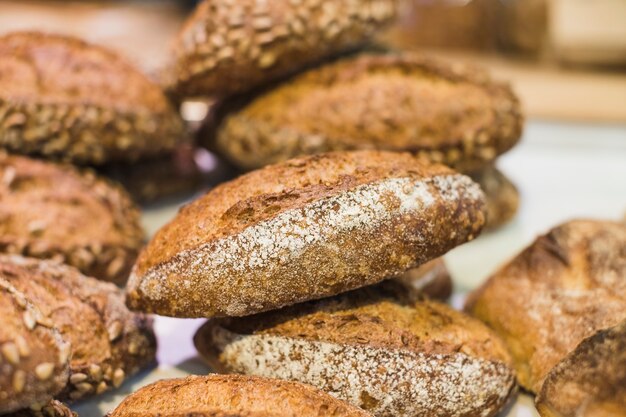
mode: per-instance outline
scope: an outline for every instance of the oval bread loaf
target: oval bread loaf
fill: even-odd
[[[398,0],[356,0],[352,1],[312,0],[295,1],[289,0],[275,0],[264,2],[252,0],[239,0],[226,2],[219,0],[204,0],[185,23],[172,48],[173,55],[171,65],[164,72],[163,79],[167,89],[175,96],[222,96],[243,92],[285,76],[324,59],[361,46],[375,34],[375,30],[391,20],[395,16]]]
[[[481,322],[434,301],[414,300],[400,284],[389,281],[326,299],[309,302],[249,317],[211,320],[197,332],[195,342],[200,352],[214,368],[222,371],[294,380],[310,384],[380,417],[439,415],[464,417],[496,415],[514,391],[515,379],[504,344]]]
[[[68,360],[70,356],[70,345],[53,326],[51,318],[45,315],[30,302],[25,295],[4,279],[4,273],[0,277],[0,316],[2,321],[0,327],[0,414],[12,412],[47,402],[64,388],[68,378]]]
[[[529,391],[538,393],[547,374],[555,366],[584,339],[601,329],[615,325],[626,318],[626,224],[606,221],[576,220],[558,226],[539,238],[510,262],[498,271],[480,288],[468,297],[467,310],[490,326],[503,338],[512,354],[520,384]]]
[[[536,400],[538,409],[542,417],[626,417],[626,319],[616,326],[601,330],[592,336],[584,340],[557,365],[549,373]]]
[[[129,312],[124,304],[123,292],[113,285],[82,275],[74,268],[54,262],[3,255],[0,259],[0,275],[29,298],[72,345],[69,380],[65,389],[57,398],[67,398],[74,400],[87,396],[101,393],[111,388],[120,386],[124,379],[154,361],[156,352],[156,343],[151,320],[141,314]]]
[[[98,164],[112,160],[135,160],[144,156],[160,154],[175,147],[185,136],[183,120],[169,103],[160,88],[114,52],[71,37],[30,32],[16,32],[0,37],[0,146],[15,153],[32,154],[84,164]]]
[[[143,243],[144,234],[141,227],[139,210],[121,188],[99,178],[90,172],[81,172],[71,167],[8,154],[0,153],[0,252],[40,258],[50,258],[63,261],[76,267],[88,275],[120,284],[124,283]]]
[[[210,375],[208,376],[190,376],[183,379],[162,380],[147,386],[129,396],[112,412],[106,417],[155,417],[159,416],[178,417],[192,416],[199,417],[367,417],[368,414],[312,387],[301,383],[255,377],[228,375]]]
[[[379,54],[365,53],[311,70],[251,99],[226,101],[216,110],[217,130],[205,140],[215,140],[213,147],[241,168],[249,169],[284,160],[299,155],[341,150],[372,149],[415,152],[463,171],[481,168],[515,145],[521,136],[523,120],[518,99],[508,86],[493,81],[482,71],[424,58],[413,54]]]
[[[438,165],[431,165],[407,154],[367,151],[350,153],[333,153],[292,160],[253,172],[221,185],[182,209],[176,218],[158,232],[141,254],[129,280],[127,302],[131,308],[166,315],[182,317],[241,316],[335,294],[381,281],[424,263],[477,236],[484,223],[483,193],[469,178]]]

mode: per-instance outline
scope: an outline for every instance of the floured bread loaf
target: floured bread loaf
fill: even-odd
[[[479,187],[468,178],[440,165],[434,165],[407,154],[371,151],[332,153],[295,159],[253,172],[221,185],[182,209],[176,218],[158,232],[140,255],[127,286],[129,306],[134,309],[179,317],[241,316],[335,294],[378,282],[420,265],[477,236],[484,223],[484,200]]]

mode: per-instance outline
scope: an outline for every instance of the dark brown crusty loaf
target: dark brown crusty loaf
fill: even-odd
[[[538,409],[542,417],[626,417],[626,319],[616,326],[601,330],[592,336],[584,340],[557,365],[549,373],[536,400]]]
[[[70,345],[53,326],[51,319],[32,304],[26,296],[4,279],[5,273],[0,276],[0,415],[47,402],[64,388],[68,377],[68,361],[70,354]]]
[[[43,405],[37,405],[32,408],[25,409],[6,415],[6,417],[78,417],[78,414],[69,409],[66,405],[56,400],[53,400],[48,403]]]
[[[433,299],[446,300],[451,296],[453,289],[453,284],[452,279],[443,258],[439,257],[418,267],[407,271],[393,278],[413,291],[414,289]]]
[[[0,259],[0,275],[30,299],[72,345],[69,381],[63,392],[56,397],[74,400],[90,395],[99,394],[113,387],[119,387],[125,378],[151,363],[155,359],[156,343],[151,320],[141,314],[129,312],[125,305],[123,292],[112,284],[99,281],[82,275],[76,269],[56,262],[2,255]]]
[[[361,46],[374,35],[376,29],[388,22],[395,16],[398,0],[356,0],[352,1],[310,0],[297,1],[287,0],[277,0],[260,2],[253,0],[239,0],[226,2],[219,0],[204,0],[186,22],[172,48],[173,57],[170,66],[164,71],[163,82],[171,93],[178,96],[223,96],[246,91],[290,74],[324,59]]]
[[[496,415],[514,391],[515,378],[505,346],[492,331],[479,321],[454,310],[439,302],[418,299],[396,282],[388,281],[326,299],[309,302],[249,317],[211,320],[196,333],[195,342],[201,354],[218,370],[292,380],[308,383],[380,417],[439,415],[466,417]]]
[[[472,171],[467,174],[473,180],[480,185],[485,195],[485,199],[487,207],[487,221],[486,228],[493,229],[501,226],[512,220],[518,210],[520,202],[520,196],[517,187],[499,170],[493,165],[489,165],[477,171]]]
[[[256,377],[229,375],[210,375],[208,376],[192,376],[182,379],[161,380],[143,388],[128,397],[113,411],[106,417],[155,417],[159,416],[180,417],[190,416],[201,417],[367,417],[368,414],[312,387],[301,383]]]
[[[129,306],[134,309],[180,317],[242,316],[303,301],[328,296],[384,280],[419,265],[478,235],[484,223],[483,195],[478,186],[468,178],[440,165],[433,165],[407,154],[370,151],[348,153],[332,153],[295,159],[253,172],[221,185],[182,209],[176,218],[158,232],[141,254],[131,274],[127,288]]]
[[[204,140],[215,141],[214,147],[239,167],[251,169],[300,155],[339,150],[372,149],[416,152],[460,170],[478,169],[515,145],[521,135],[523,119],[518,99],[508,86],[492,81],[488,75],[480,70],[445,63],[411,54],[379,54],[365,53],[311,70],[246,102],[239,99],[224,102],[216,111],[217,131]]]
[[[141,227],[139,210],[121,188],[99,178],[90,172],[80,172],[71,167],[0,153],[0,243],[0,252],[40,258],[50,258],[61,260],[78,268],[88,275],[120,284],[124,283],[143,243],[143,231]]]
[[[626,318],[626,224],[606,221],[574,220],[556,227],[540,238],[492,276],[485,284],[469,297],[466,309],[493,328],[506,342],[514,358],[518,380],[523,387],[535,393],[539,391],[548,372],[583,340],[601,329],[615,325]]]
[[[157,85],[114,52],[70,37],[29,32],[17,32],[0,37],[0,146],[16,153],[32,154],[79,163],[99,164],[111,160],[135,160],[143,156],[159,154],[170,149],[185,138],[183,122]]]

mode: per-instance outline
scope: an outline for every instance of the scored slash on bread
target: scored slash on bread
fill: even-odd
[[[548,372],[583,340],[601,329],[615,325],[626,318],[626,223],[586,220],[574,220],[553,228],[549,233],[539,238],[510,262],[494,274],[485,284],[469,296],[466,309],[496,331],[504,340],[512,354],[520,385],[532,392],[538,393]]]
[[[378,282],[420,265],[477,236],[484,223],[484,200],[479,187],[468,178],[440,165],[434,165],[407,154],[371,151],[361,151],[310,156],[267,167],[221,185],[182,209],[176,218],[158,232],[141,254],[131,274],[127,288],[127,304],[134,309],[181,317],[241,316],[335,294]]]
[[[389,281],[326,299],[304,303],[282,309],[243,318],[214,319],[207,322],[195,335],[195,343],[202,356],[217,370],[298,381],[310,384],[380,417],[416,416],[421,415],[494,416],[514,393],[515,379],[506,348],[496,335],[480,322],[439,302],[418,299],[399,283]]]
[[[207,376],[191,376],[179,379],[162,380],[145,387],[126,398],[116,409],[106,417],[155,417],[159,416],[178,417],[312,417],[368,417],[369,414],[310,386],[295,382],[256,377],[232,375],[211,375]]]

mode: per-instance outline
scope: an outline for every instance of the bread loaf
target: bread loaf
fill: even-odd
[[[613,327],[601,330],[583,341],[550,371],[536,400],[538,409],[542,417],[626,417],[626,320]]]
[[[139,210],[122,189],[88,172],[80,172],[71,167],[0,153],[0,252],[40,258],[50,258],[63,261],[76,267],[88,275],[117,283],[124,283],[143,243],[143,231],[141,227]]]
[[[237,0],[229,2],[218,0],[204,0],[187,20],[173,45],[171,65],[164,71],[164,83],[171,93],[178,96],[222,96],[246,91],[295,72],[324,59],[362,46],[374,35],[375,30],[394,18],[398,0],[358,0],[352,1],[306,0],[302,1],[278,0],[259,2],[252,0]]]
[[[209,128],[206,141],[216,141],[212,146],[241,168],[252,169],[300,155],[340,150],[373,149],[415,152],[463,171],[480,169],[516,144],[521,135],[523,119],[518,99],[507,85],[496,82],[481,70],[425,58],[412,54],[382,54],[364,53],[355,57],[340,60],[306,72],[268,91],[247,99],[226,100],[216,111],[217,128],[212,134]]]
[[[161,380],[143,388],[128,397],[113,411],[106,417],[155,417],[159,416],[178,417],[306,417],[367,417],[368,414],[305,384],[264,378],[229,375],[210,375],[208,376],[192,376],[182,379]]]
[[[66,388],[56,397],[76,400],[85,396],[99,394],[111,388],[120,386],[123,380],[155,360],[156,346],[151,320],[143,315],[129,312],[125,306],[122,291],[112,284],[99,281],[82,275],[76,269],[57,263],[13,256],[0,256],[0,275],[29,298],[72,345],[69,380],[62,385]]]
[[[214,368],[222,371],[294,380],[310,384],[380,417],[392,417],[431,415],[462,416],[492,416],[498,412],[514,391],[515,379],[506,348],[496,335],[480,322],[435,301],[415,300],[400,284],[389,281],[323,300],[313,301],[249,317],[211,320],[197,332],[195,339],[196,347]]]
[[[513,356],[519,382],[523,387],[532,392],[538,393],[547,374],[555,366],[583,340],[601,329],[615,325],[626,318],[626,224],[606,221],[574,220],[558,226],[539,238],[510,262],[498,271],[480,288],[469,296],[466,309],[490,326],[503,338]]]
[[[46,402],[63,389],[68,377],[68,360],[70,356],[70,345],[54,327],[50,317],[44,314],[28,300],[26,296],[4,279],[4,273],[0,277],[0,315],[1,319],[0,332],[0,414],[8,413]]]
[[[333,153],[296,159],[255,171],[219,186],[181,210],[177,217],[158,232],[141,254],[128,283],[128,304],[131,308],[175,317],[241,316],[343,292],[389,278],[441,255],[457,245],[476,237],[484,223],[483,196],[478,186],[465,177],[439,165],[431,165],[407,154],[368,151],[349,153]]]
[[[16,32],[0,37],[0,146],[15,153],[32,154],[79,163],[98,164],[113,160],[135,160],[143,156],[159,154],[172,149],[185,138],[184,126],[181,118],[169,103],[158,86],[114,52],[67,36],[47,35],[35,32]]]

